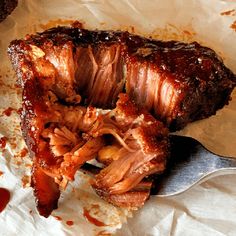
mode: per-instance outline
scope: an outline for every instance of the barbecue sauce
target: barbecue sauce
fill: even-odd
[[[70,226],[74,225],[74,222],[70,220],[66,221],[66,223],[69,227]]]
[[[59,216],[54,216],[55,219],[59,221],[62,221],[62,218]]]
[[[0,188],[0,213],[4,210],[10,199],[10,193],[7,189],[3,188]]]
[[[7,140],[7,138],[5,137],[1,137],[0,140],[0,148],[5,148]]]
[[[91,223],[99,227],[105,226],[107,225],[102,222],[98,220],[90,215],[88,210],[85,208],[84,209],[83,214],[86,219]]]
[[[15,109],[11,107],[8,107],[7,109],[3,111],[3,114],[7,116],[11,116],[12,112],[16,110]]]

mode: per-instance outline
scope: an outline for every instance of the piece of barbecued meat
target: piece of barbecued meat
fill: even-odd
[[[30,51],[34,54],[34,58],[29,60],[29,64],[35,64],[36,70],[27,72],[44,78],[45,82],[50,78],[55,80],[55,93],[63,99],[74,94],[81,93],[85,103],[104,108],[114,107],[120,92],[127,92],[130,96],[140,107],[144,107],[161,120],[173,131],[183,128],[188,122],[208,117],[228,103],[232,91],[236,84],[236,77],[223,63],[219,57],[214,51],[195,42],[187,43],[172,41],[167,42],[144,38],[127,32],[115,31],[92,31],[71,27],[57,27],[35,35],[29,35],[23,40],[14,40],[9,47],[9,54],[19,77],[21,77],[21,60],[25,59]],[[44,63],[51,67],[50,71],[44,69]],[[72,91],[72,87],[77,89]]]
[[[38,46],[21,44],[15,46],[16,53],[12,60],[19,77],[19,82],[23,89],[21,120],[22,131],[33,160],[32,177],[32,183],[39,213],[46,217],[50,215],[51,211],[57,207],[57,203],[60,196],[60,188],[64,189],[69,181],[73,181],[76,172],[86,162],[95,158],[105,167],[92,179],[92,186],[100,197],[117,206],[128,207],[141,207],[149,196],[152,183],[147,177],[155,173],[161,173],[165,168],[169,148],[168,135],[168,130],[162,122],[158,121],[146,111],[138,108],[129,98],[127,94],[120,94],[114,110],[105,110],[91,106],[87,107],[80,105],[81,101],[73,75],[73,61],[70,56],[74,54],[69,41],[61,48],[47,47],[50,52],[47,56]],[[51,63],[47,58],[50,57]]]

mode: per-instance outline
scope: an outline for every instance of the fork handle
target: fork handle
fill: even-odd
[[[236,158],[228,157],[220,156],[213,154],[212,153],[212,157],[218,160],[214,161],[216,162],[216,166],[218,169],[227,168],[231,168],[236,169]]]

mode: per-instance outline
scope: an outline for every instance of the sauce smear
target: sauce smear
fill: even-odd
[[[236,31],[236,21],[234,21],[231,25],[230,27],[235,31]]]
[[[88,210],[85,208],[84,209],[83,214],[86,219],[91,223],[99,227],[105,226],[107,225],[102,222],[98,220],[90,215]]]
[[[4,188],[0,188],[0,212],[2,212],[4,210],[10,199],[10,192],[6,189]]]
[[[231,9],[233,10],[224,11],[226,12],[221,12],[221,15],[233,15],[231,16],[235,15],[235,9]]]
[[[71,226],[75,223],[73,221],[69,220],[65,222],[67,223],[66,224],[70,226]]]
[[[22,158],[26,156],[28,152],[27,148],[24,148],[20,151],[19,156]]]
[[[59,216],[53,216],[56,220],[61,221],[63,219]]]
[[[0,140],[0,148],[5,148],[7,140],[7,138],[5,137],[1,137]]]
[[[3,114],[7,116],[11,116],[12,112],[16,109],[11,108],[13,107],[8,107],[7,109],[3,111]]]

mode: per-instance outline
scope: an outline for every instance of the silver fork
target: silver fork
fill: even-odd
[[[164,174],[157,178],[154,190],[152,194],[154,194],[162,197],[176,195],[186,191],[196,185],[206,180],[215,176],[223,175],[228,174],[236,174],[236,158],[230,157],[226,157],[220,156],[211,152],[204,147],[201,143],[194,139],[189,137],[174,135],[170,135],[171,147],[171,156],[166,170]]]

